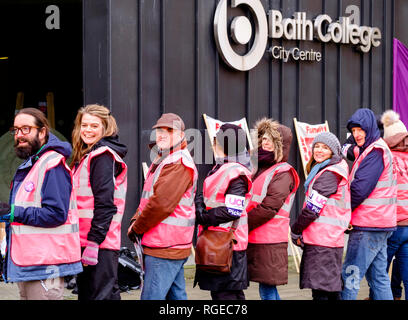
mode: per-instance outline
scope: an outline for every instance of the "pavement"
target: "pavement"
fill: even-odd
[[[296,270],[295,266],[293,262],[293,257],[289,255],[289,267],[288,284],[286,285],[278,286],[278,290],[281,300],[312,300],[311,289],[299,289],[299,275]],[[185,269],[186,289],[188,297],[188,300],[211,300],[209,291],[201,290],[197,286],[193,289],[193,283],[195,270],[195,266],[192,264],[186,265],[185,264]],[[19,296],[17,284],[0,282],[0,300],[19,300]],[[251,282],[249,288],[244,291],[247,300],[260,300],[258,288],[258,283]],[[122,300],[140,300],[141,290],[129,290],[131,291],[121,293]],[[366,280],[363,278],[357,300],[364,300],[368,295],[368,286]],[[72,293],[72,290],[64,289],[64,300],[77,300],[77,295]]]

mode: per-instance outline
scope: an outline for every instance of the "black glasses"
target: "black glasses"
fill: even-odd
[[[15,136],[16,135],[17,135],[20,130],[23,135],[26,135],[30,133],[32,128],[40,128],[37,126],[23,126],[21,127],[11,127],[9,131],[10,131],[11,135]]]

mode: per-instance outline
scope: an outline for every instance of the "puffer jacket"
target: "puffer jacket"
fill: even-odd
[[[249,280],[269,285],[282,285],[288,283],[288,256],[287,252],[288,242],[272,244],[257,244],[249,243],[247,251],[248,261],[248,268]],[[295,186],[295,182],[294,178],[290,172],[277,173],[269,184],[266,195],[261,204],[251,210],[248,214],[248,220],[249,232],[266,223],[275,216],[282,206],[285,200]],[[271,152],[271,157],[259,158],[258,169],[253,175],[253,181],[267,169],[276,164],[275,155],[282,155],[280,162],[287,162],[289,156],[292,139],[292,134],[291,129],[283,125],[279,125],[275,128],[271,120],[264,119],[256,123],[255,128],[258,132],[258,136],[262,137],[265,132],[275,130],[279,132],[282,139],[281,143],[275,143],[276,148],[275,152]],[[260,147],[258,139],[258,148]],[[271,132],[268,136],[272,136]]]

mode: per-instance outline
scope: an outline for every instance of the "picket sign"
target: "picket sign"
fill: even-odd
[[[228,123],[236,125],[244,129],[247,135],[248,142],[250,150],[254,149],[253,148],[253,147],[247,123],[246,118],[243,118],[239,120],[226,122],[221,121],[217,119],[215,119],[205,114],[203,114],[204,121],[206,125],[209,138],[215,155],[214,146],[214,139],[219,129],[224,123]]]
[[[142,166],[143,172],[144,180],[146,179],[147,173],[149,169],[149,167],[148,167],[146,162],[142,162]]]
[[[304,172],[305,180],[307,177],[306,166],[312,156],[312,148],[311,150],[313,139],[320,133],[325,132],[329,132],[329,128],[327,120],[321,124],[313,125],[306,123],[297,121],[297,119],[293,117],[294,125],[297,137],[302,164]]]

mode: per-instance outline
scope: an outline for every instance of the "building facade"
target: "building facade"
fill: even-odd
[[[123,245],[128,242],[126,232],[130,218],[136,210],[143,185],[142,162],[150,163],[148,144],[152,138],[150,129],[163,112],[175,112],[184,119],[186,127],[200,130],[201,136],[190,139],[191,149],[198,150],[200,145],[207,145],[203,113],[226,122],[245,117],[250,128],[261,117],[272,117],[293,129],[293,118],[312,124],[328,121],[330,130],[343,142],[346,138],[346,122],[358,107],[369,107],[377,114],[392,107],[393,37],[408,45],[408,29],[405,20],[408,15],[408,2],[404,0],[181,0],[64,0],[52,2],[61,6],[61,31],[64,27],[64,4],[69,3],[82,13],[82,80],[83,104],[98,103],[108,106],[118,121],[121,140],[128,145],[129,153],[125,159],[129,168],[127,204],[123,224]],[[232,50],[239,55],[248,54],[258,41],[267,43],[256,65],[245,72],[232,67],[221,51],[216,35],[225,31]],[[294,131],[290,161],[304,182],[296,135]],[[303,189],[300,187],[291,216],[296,216],[303,202]],[[212,164],[204,161],[198,165],[201,183]],[[286,33],[279,37],[278,18],[271,27],[273,14],[285,20],[280,22]],[[370,48],[364,52],[358,49],[369,38]],[[352,23],[368,27],[361,31],[351,28]],[[328,27],[333,31],[331,39],[324,43],[324,36],[329,34]],[[319,16],[323,19],[320,26],[321,38],[316,22]],[[227,30],[215,32],[214,23],[221,29],[223,24]],[[211,148],[200,148],[211,154]],[[234,20],[239,15],[246,19]],[[296,16],[296,11],[305,14]],[[265,20],[267,28],[265,37]]]

